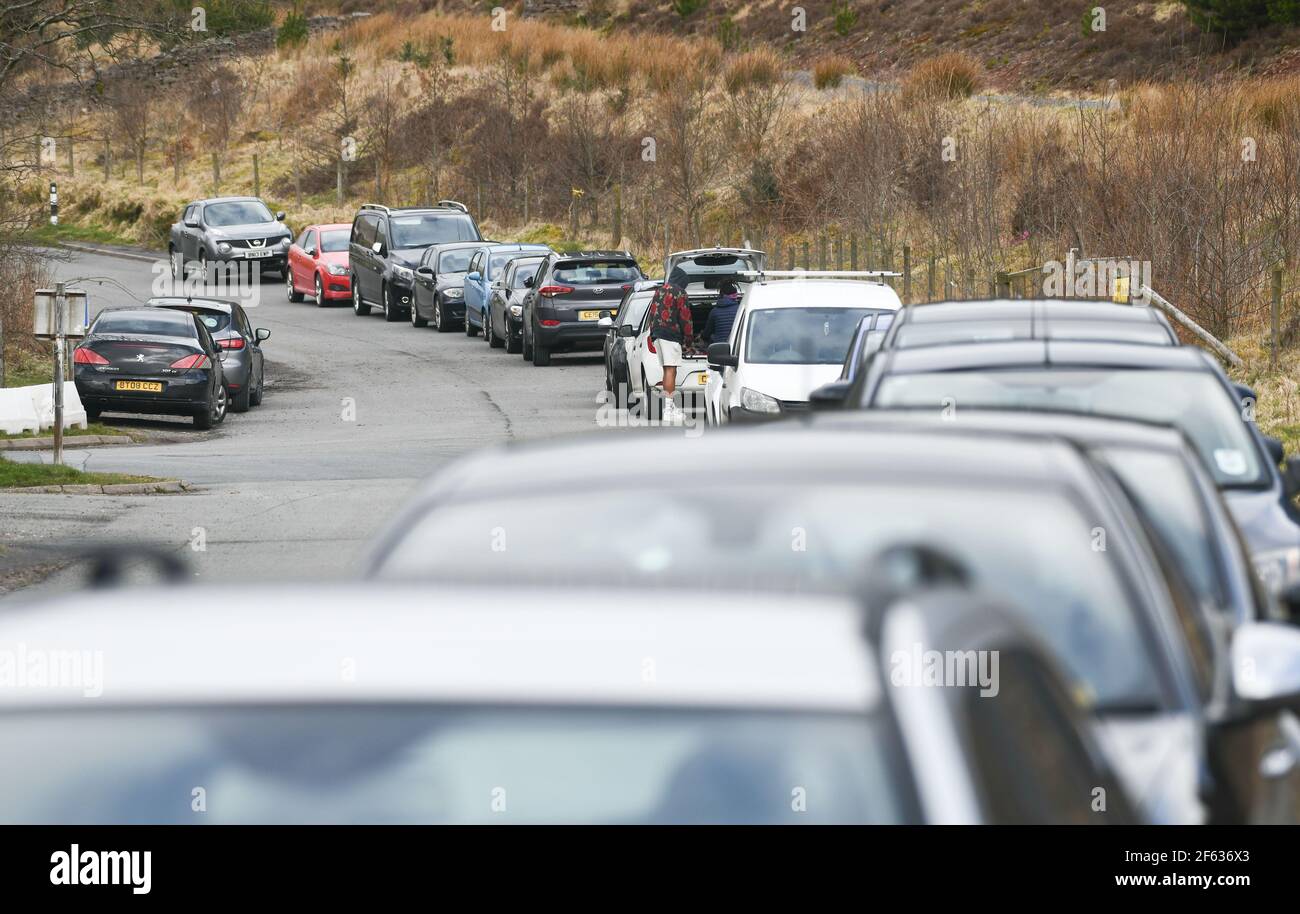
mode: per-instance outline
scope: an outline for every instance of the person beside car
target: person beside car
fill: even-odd
[[[729,280],[719,285],[720,298],[708,314],[702,333],[702,341],[705,346],[728,340],[740,303],[741,297],[735,283]]]
[[[683,287],[665,283],[658,291],[651,307],[649,340],[651,349],[656,352],[663,371],[663,420],[673,422],[680,420],[682,415],[673,398],[675,393],[677,368],[681,365],[683,344],[688,344],[694,338],[694,327],[686,293]]]

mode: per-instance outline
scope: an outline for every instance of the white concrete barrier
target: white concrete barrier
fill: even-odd
[[[7,434],[16,434],[39,431],[40,424],[31,393],[31,388],[0,388],[0,432]]]
[[[65,430],[74,427],[87,428],[88,418],[77,392],[75,382],[65,381],[64,389],[63,426]],[[30,391],[34,408],[42,429],[53,429],[54,422],[53,383],[33,386],[25,389]]]

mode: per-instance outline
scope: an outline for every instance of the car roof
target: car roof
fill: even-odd
[[[93,651],[102,659],[102,694],[93,705],[250,704],[305,702],[414,702],[470,704],[692,707],[867,712],[879,702],[881,686],[858,604],[846,596],[800,597],[798,606],[759,594],[685,604],[656,590],[547,589],[520,601],[517,592],[492,588],[373,583],[195,586],[101,590],[38,601],[0,613],[0,643],[23,644],[26,652]],[[87,705],[80,688],[0,688],[0,708]],[[646,680],[646,660],[654,662],[654,678]]]
[[[543,255],[552,250],[549,246],[544,244],[504,242],[490,242],[482,245],[482,246],[494,251],[516,251],[525,252],[534,251]]]
[[[745,297],[746,309],[760,308],[769,309],[807,307],[811,305],[822,307],[864,307],[888,310],[897,310],[902,307],[901,301],[892,287],[880,282],[839,279],[774,279],[755,282],[749,285]],[[814,300],[809,301],[806,295],[815,295]]]
[[[847,423],[808,426],[799,422],[776,422],[767,427],[730,428],[694,438],[656,434],[657,429],[630,430],[616,435],[587,434],[497,445],[452,462],[428,482],[419,497],[428,500],[486,497],[537,491],[530,480],[547,479],[547,494],[624,486],[668,466],[728,467],[729,478],[738,484],[801,486],[812,480],[882,481],[896,478],[1020,486],[1048,486],[1073,477],[1079,470],[1079,455],[1069,445],[1029,441],[1018,435],[967,431],[957,424],[867,430]],[[689,475],[681,481],[682,486],[716,485],[718,480]]]
[[[888,348],[905,348],[961,342],[1005,341],[1027,339],[1128,342],[1140,342],[1155,345],[1179,345],[1172,329],[1156,309],[1106,301],[1067,299],[1002,299],[990,300],[945,302],[910,306],[904,309],[898,328],[891,335]]]
[[[259,197],[251,196],[223,196],[221,197],[206,198],[194,201],[189,205],[198,204],[203,205],[226,202],[258,202],[265,203]]]
[[[227,300],[213,298],[197,297],[168,296],[151,298],[145,304],[150,307],[172,308],[176,306],[196,307],[228,314],[232,314],[237,303]]]
[[[635,260],[632,254],[625,250],[582,250],[584,251],[555,252],[556,259],[561,261],[599,259]]]
[[[171,309],[161,309],[147,305],[140,306],[127,306],[103,308],[96,314],[96,319],[106,315],[132,315],[144,318],[157,318],[160,310],[170,315],[180,315],[188,313]],[[183,319],[178,318],[178,322],[184,322]],[[191,314],[190,321],[195,320]]]
[[[886,372],[890,374],[1005,368],[1116,368],[1211,371],[1208,354],[1194,346],[1154,346],[1140,343],[1024,340],[1008,342],[964,343],[889,351]]]
[[[329,230],[350,230],[353,223],[326,223],[324,224],[311,224],[304,227],[303,231],[314,230],[322,231]]]

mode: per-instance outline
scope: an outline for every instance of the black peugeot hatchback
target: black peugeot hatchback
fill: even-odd
[[[95,318],[83,342],[74,350],[74,377],[77,391],[89,419],[95,419],[104,411],[154,415],[190,415],[197,429],[209,429],[225,420],[227,401],[220,352],[202,321],[193,313],[156,308],[105,309]]]

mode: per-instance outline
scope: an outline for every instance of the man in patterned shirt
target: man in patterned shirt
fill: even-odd
[[[681,365],[683,345],[691,342],[694,336],[692,317],[685,289],[685,281],[679,281],[675,271],[674,276],[657,290],[651,306],[650,328],[649,337],[651,350],[657,353],[663,372],[663,388],[664,396],[663,421],[676,422],[681,420],[683,413],[673,399],[676,388],[677,368]]]

